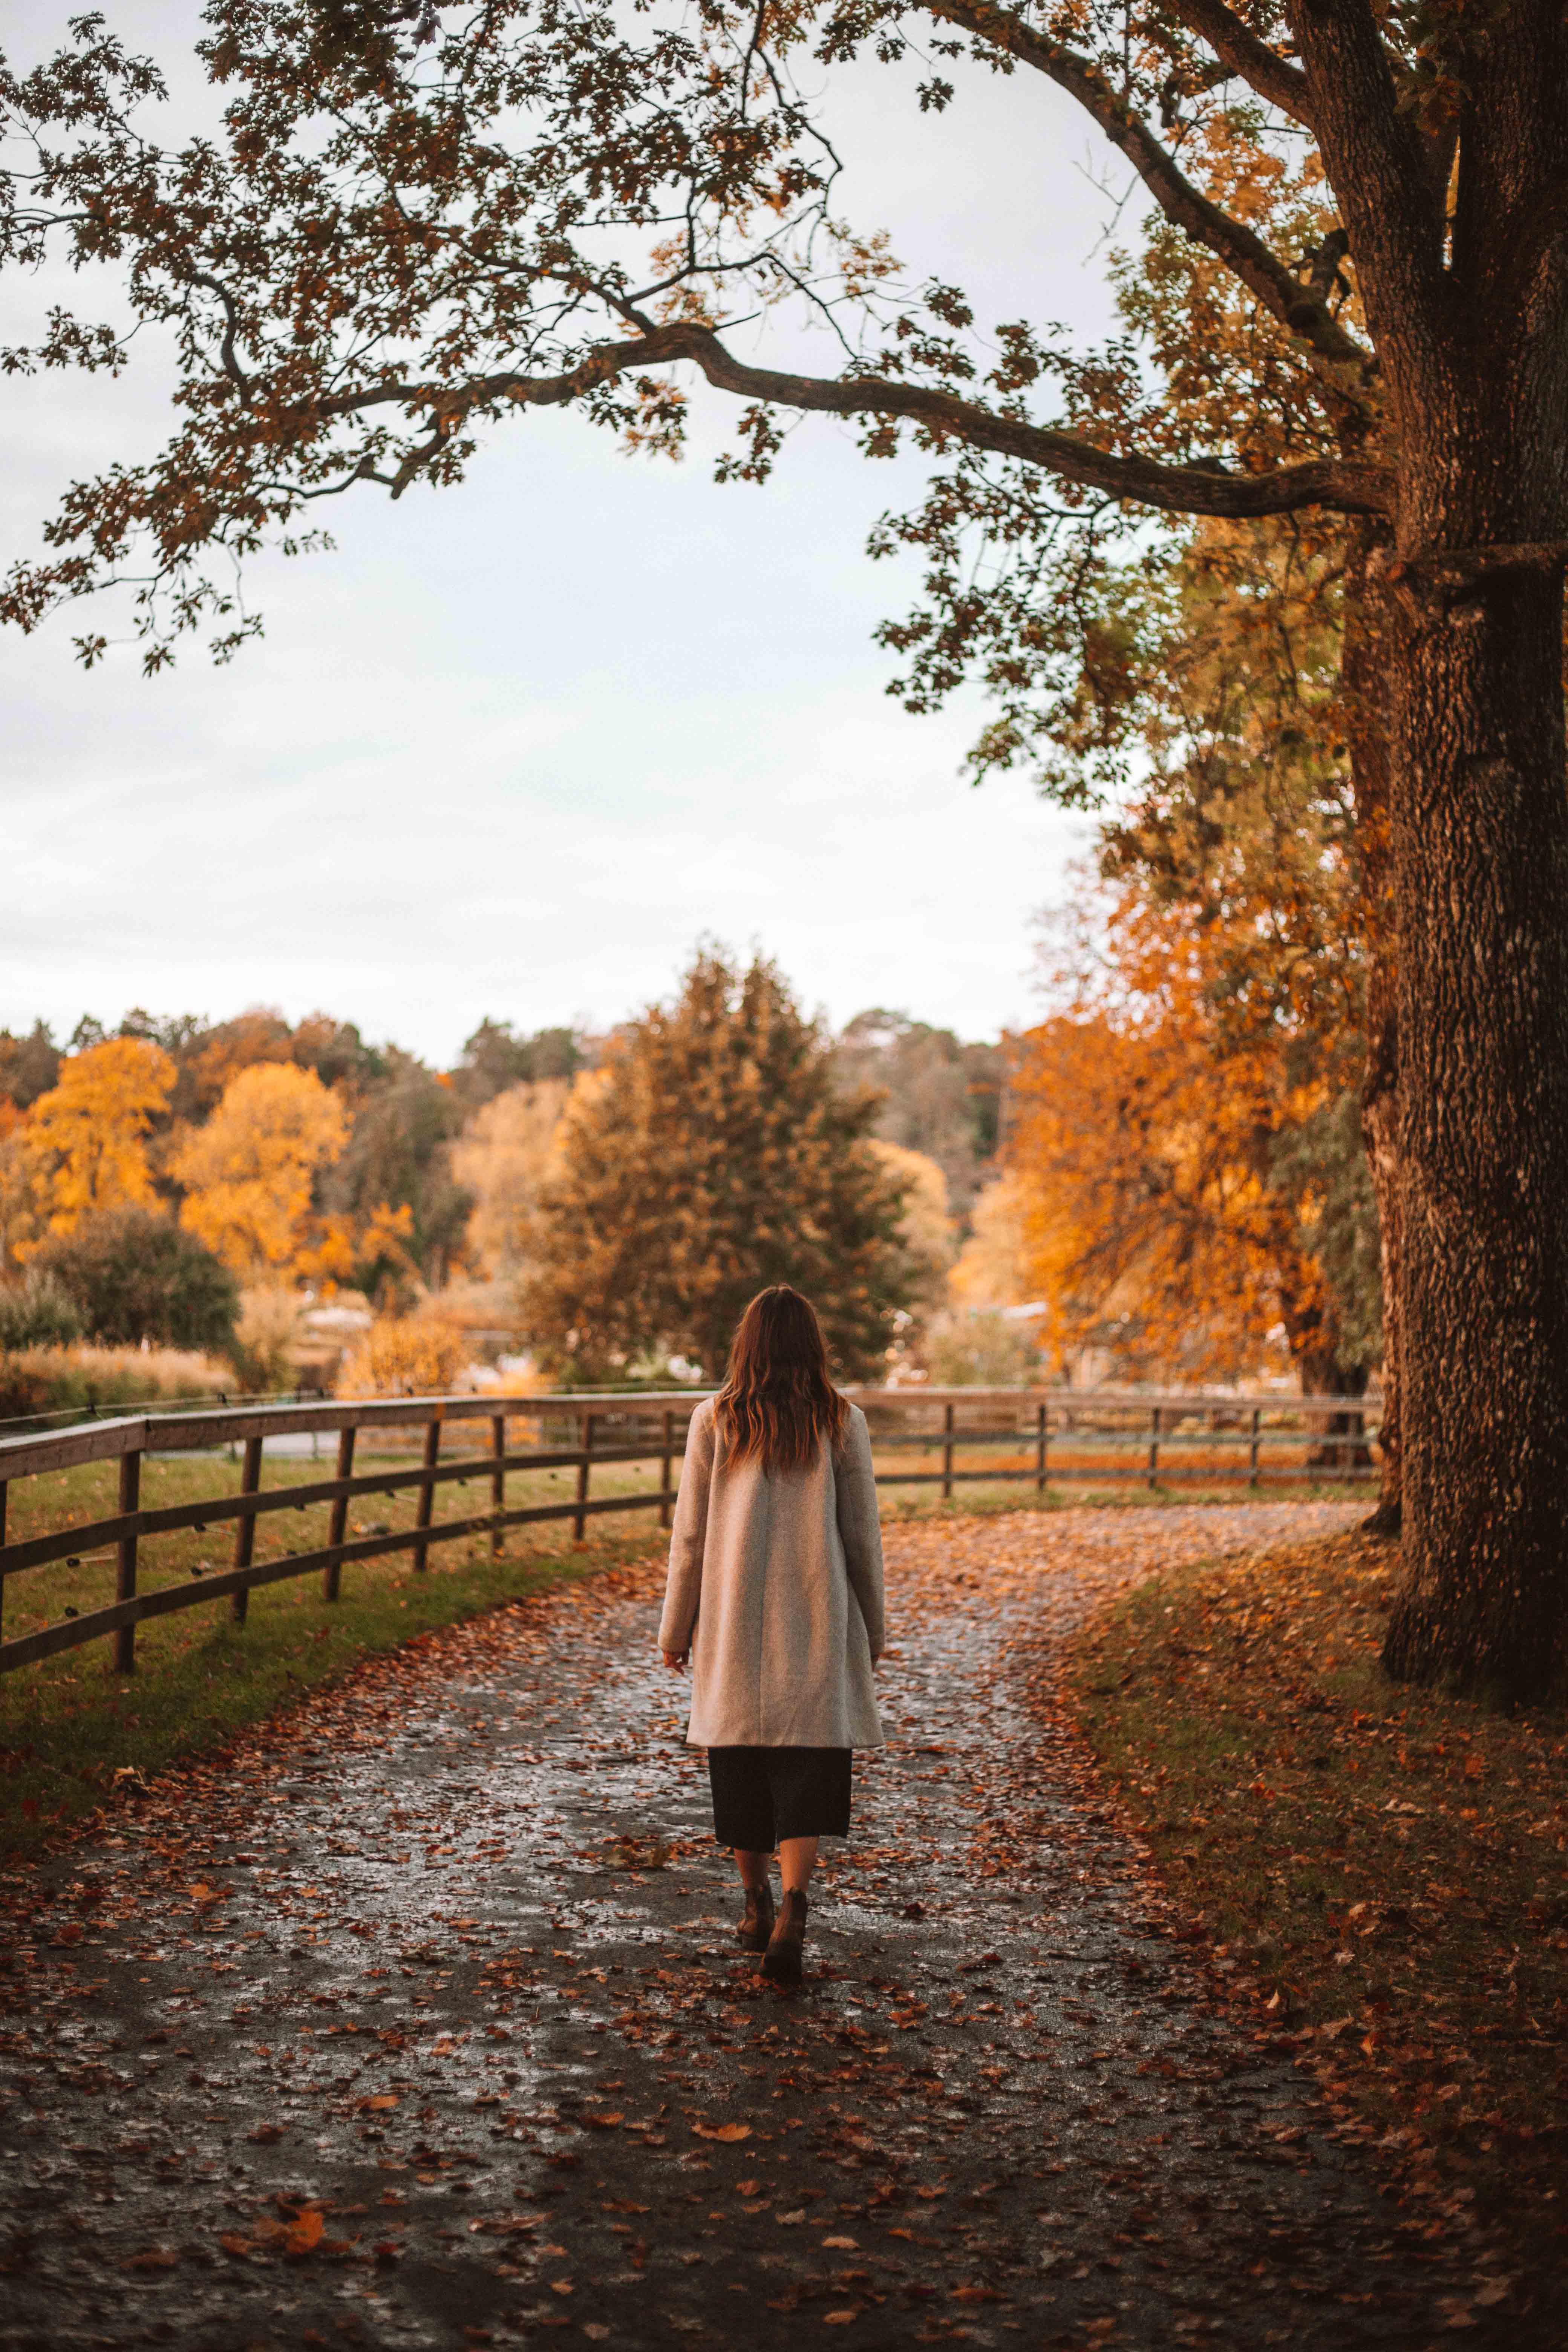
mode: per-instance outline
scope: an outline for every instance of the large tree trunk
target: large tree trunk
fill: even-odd
[[[1391,1536],[1400,1532],[1402,1515],[1401,1377],[1401,1200],[1398,1160],[1398,961],[1390,793],[1389,681],[1398,661],[1398,615],[1385,583],[1389,533],[1382,523],[1366,522],[1356,529],[1347,570],[1341,674],[1345,729],[1355,804],[1363,920],[1368,955],[1362,1129],[1379,1222],[1382,1327],[1381,1478],[1378,1506],[1364,1526],[1370,1533]]]
[[[1529,1697],[1544,1692],[1562,1670],[1568,1618],[1568,800],[1564,765],[1561,572],[1551,569],[1489,569],[1461,554],[1448,574],[1428,559],[1413,562],[1396,732],[1394,834],[1400,949],[1401,1162],[1404,1265],[1404,1496],[1405,1580],[1384,1652],[1390,1671]],[[1521,539],[1521,505],[1547,522],[1556,502],[1547,483],[1535,498],[1481,437],[1447,474],[1463,519],[1402,514],[1404,545],[1473,548]]]

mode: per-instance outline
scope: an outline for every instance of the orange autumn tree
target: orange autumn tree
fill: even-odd
[[[344,1271],[353,1256],[348,1235],[335,1236],[312,1208],[317,1173],[337,1160],[348,1138],[348,1121],[342,1104],[314,1072],[281,1062],[258,1062],[242,1068],[228,1083],[209,1122],[189,1135],[172,1160],[172,1173],[187,1190],[180,1221],[237,1274],[251,1280],[276,1280],[303,1273]]]
[[[1360,1392],[1376,1339],[1347,1308],[1341,1220],[1331,1218],[1324,1137],[1339,1128],[1353,1170],[1355,1103],[1342,1065],[1360,1046],[1356,1034],[1317,1032],[1273,1004],[1267,1018],[1239,1019],[1224,986],[1236,950],[1223,926],[1123,886],[1111,897],[1099,958],[1080,965],[1065,1010],[1018,1040],[1006,1165],[1019,1196],[1031,1286],[1053,1304],[1053,1336],[1060,1348],[1110,1343],[1136,1371],[1164,1378],[1234,1378],[1250,1373],[1281,1336],[1308,1391]],[[1358,1244],[1363,1255],[1376,1248],[1370,1194],[1362,1171]]]
[[[35,1102],[25,1126],[26,1146],[41,1214],[50,1234],[72,1234],[84,1217],[123,1207],[153,1205],[155,1196],[147,1147],[148,1134],[164,1110],[176,1076],[174,1062],[157,1045],[144,1038],[121,1037],[95,1045],[64,1061],[57,1085]]]

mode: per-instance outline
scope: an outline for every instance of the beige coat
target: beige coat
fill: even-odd
[[[660,1648],[678,1655],[691,1648],[693,1688],[687,1742],[700,1746],[878,1747],[884,1743],[870,1668],[885,1646],[882,1553],[869,1438],[864,1414],[855,1406],[838,1459],[824,1445],[810,1469],[764,1475],[754,1456],[731,1469],[717,1442],[713,1402],[707,1399],[692,1415],[673,1524],[667,1593],[658,1637]]]

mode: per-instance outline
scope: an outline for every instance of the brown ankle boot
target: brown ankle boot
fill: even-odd
[[[772,1980],[786,1983],[799,1983],[802,1973],[802,1953],[809,1905],[804,1891],[786,1889],[763,1961],[763,1973]]]
[[[771,1883],[765,1881],[760,1888],[746,1888],[745,1911],[736,1932],[738,1944],[744,1952],[764,1953],[774,1925],[775,1913]]]

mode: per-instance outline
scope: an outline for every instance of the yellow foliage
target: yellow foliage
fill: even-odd
[[[311,1216],[311,1192],[317,1171],[337,1160],[347,1139],[348,1122],[342,1104],[313,1072],[279,1062],[247,1066],[230,1080],[209,1123],[188,1138],[173,1160],[173,1173],[188,1189],[180,1221],[236,1272],[260,1276],[294,1268],[323,1244],[323,1232]]]
[[[872,1138],[868,1148],[889,1178],[906,1187],[905,1204],[900,1225],[900,1237],[918,1269],[917,1283],[920,1293],[932,1299],[939,1297],[954,1255],[954,1225],[949,1211],[946,1176],[938,1163],[927,1154],[890,1142]]]
[[[436,1311],[403,1318],[379,1318],[346,1358],[337,1382],[337,1394],[346,1397],[447,1394],[468,1358],[468,1341],[460,1328]]]
[[[1016,1170],[1008,1170],[981,1191],[973,1209],[971,1232],[948,1278],[953,1299],[965,1307],[983,1310],[1026,1304],[1032,1297],[1028,1224],[1029,1206],[1023,1180]]]
[[[541,1183],[551,1169],[561,1121],[572,1087],[566,1079],[555,1078],[515,1085],[479,1110],[449,1150],[454,1180],[473,1194],[475,1202],[467,1237],[468,1251],[486,1277],[496,1278],[514,1272],[524,1259],[527,1222]]]
[[[61,1066],[58,1084],[35,1103],[24,1131],[38,1192],[40,1211],[52,1234],[68,1234],[88,1215],[122,1207],[153,1204],[154,1193],[146,1144],[149,1130],[168,1102],[176,1075],[173,1059],[149,1039],[115,1038],[68,1057]]]

